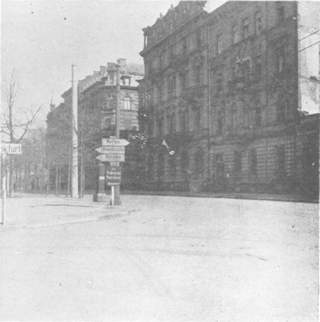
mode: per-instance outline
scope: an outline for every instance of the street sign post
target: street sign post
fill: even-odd
[[[97,156],[97,159],[103,163],[109,162],[110,164],[107,169],[106,178],[108,186],[111,186],[111,204],[114,205],[120,204],[119,196],[119,192],[121,181],[121,171],[120,162],[125,162],[125,148],[129,143],[127,140],[114,137],[108,138],[102,138],[102,145],[95,150],[101,154]]]

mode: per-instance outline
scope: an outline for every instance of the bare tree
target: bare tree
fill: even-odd
[[[41,109],[41,106],[40,106],[34,110],[30,110],[24,113],[24,117],[22,115],[23,113],[16,113],[15,109],[15,105],[17,93],[17,82],[14,71],[12,71],[9,83],[7,90],[7,107],[4,111],[3,120],[3,125],[1,129],[2,133],[7,135],[10,143],[20,143],[28,132],[31,126],[34,122],[37,116]],[[9,188],[8,195],[12,197],[13,189],[13,165],[14,167],[13,157],[9,156]]]

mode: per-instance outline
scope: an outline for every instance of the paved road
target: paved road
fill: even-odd
[[[21,208],[32,219],[19,226],[16,221],[9,227],[0,229],[0,321],[7,321],[167,321],[290,321],[308,322],[317,321],[318,250],[317,233],[318,223],[317,214],[318,206],[314,204],[240,200],[163,197],[157,196],[123,196],[124,207],[112,213],[102,205],[92,204],[88,201],[76,202],[67,199],[47,198],[17,198],[14,203],[19,204],[20,214],[17,218],[22,218]],[[88,220],[79,222],[67,220],[78,214],[83,219],[87,214]],[[41,220],[41,226],[37,226],[37,220]],[[43,225],[48,219],[51,225]],[[57,215],[59,220],[51,219]],[[41,218],[41,211],[46,219]]]

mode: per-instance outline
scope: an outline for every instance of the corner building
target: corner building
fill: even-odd
[[[119,58],[116,63],[110,62],[105,66],[100,66],[99,70],[88,76],[78,82],[78,105],[79,169],[79,180],[81,191],[93,191],[97,189],[98,179],[98,162],[95,158],[98,154],[95,149],[101,145],[101,139],[115,135],[115,119],[117,99],[116,82],[116,66],[120,65],[120,137],[128,139],[139,131],[138,114],[139,97],[137,88],[138,82],[143,76],[138,66],[127,64],[125,59]],[[50,176],[50,188],[57,191],[70,190],[71,170],[71,155],[72,142],[71,131],[72,89],[70,88],[62,94],[63,102],[57,107],[52,106],[47,118],[47,140],[48,150],[47,154]],[[139,155],[132,143],[126,150],[126,161],[122,166],[122,184],[126,187],[132,186],[136,181]]]
[[[298,6],[296,2],[228,2],[209,14],[204,10],[205,2],[183,1],[159,18],[153,26],[144,29],[144,48],[141,54],[144,59],[146,72],[144,81],[145,97],[143,108],[145,112],[149,139],[147,162],[149,186],[153,188],[202,191],[256,191],[283,192],[296,190],[317,193],[318,145],[318,126],[319,114],[306,114],[299,98],[300,84],[298,69],[300,56],[298,37]]]

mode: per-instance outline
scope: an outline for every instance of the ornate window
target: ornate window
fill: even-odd
[[[279,73],[283,72],[285,65],[285,45],[281,45],[276,51],[276,73]]]
[[[245,58],[241,64],[241,68],[243,77],[246,82],[248,82],[250,78],[251,68],[250,59],[247,58],[246,60]]]
[[[158,120],[158,136],[161,137],[163,136],[163,119],[161,116]]]
[[[261,78],[262,70],[262,62],[261,55],[257,55],[259,56],[256,56],[255,61],[254,72],[256,80],[259,80]]]
[[[232,133],[236,132],[237,122],[237,110],[235,105],[232,105],[230,109],[230,115],[229,119],[230,123],[230,129]]]
[[[216,52],[218,56],[222,51],[223,49],[223,41],[222,34],[218,34],[216,38]]]
[[[202,175],[204,171],[204,157],[203,152],[200,148],[196,153],[195,155],[194,164],[194,169],[197,176]]]
[[[238,27],[237,25],[233,25],[232,27],[231,34],[231,38],[232,44],[234,44],[238,42],[239,41],[238,32]]]
[[[180,114],[180,130],[182,133],[186,132],[187,128],[186,123],[186,113],[185,111],[181,111]]]
[[[182,50],[184,54],[187,52],[187,38],[186,37],[182,39]]]
[[[262,29],[263,29],[262,16],[260,11],[257,11],[255,14],[255,33],[257,34],[261,33]]]
[[[201,126],[200,121],[201,117],[200,110],[199,108],[198,108],[194,110],[194,131],[198,131],[200,128],[200,124]]]
[[[200,66],[195,65],[193,68],[194,76],[194,80],[196,85],[200,83],[201,75],[201,71]]]
[[[158,176],[159,178],[163,176],[164,174],[164,170],[165,166],[164,161],[165,163],[164,156],[161,152],[158,157]]]
[[[168,77],[168,93],[170,94],[174,94],[176,91],[176,76],[177,75],[173,74]]]
[[[277,21],[279,24],[283,22],[285,18],[285,13],[284,6],[280,4],[277,4],[277,20],[279,21]]]
[[[257,127],[261,126],[262,120],[262,114],[261,107],[256,107],[255,112],[255,124]]]
[[[200,47],[202,42],[201,35],[201,29],[198,29],[196,32],[196,46],[199,47]]]
[[[284,103],[278,103],[276,112],[276,118],[278,122],[284,122],[286,117],[286,107]]]
[[[180,76],[180,82],[181,90],[185,89],[186,87],[186,73],[181,73]]]
[[[251,149],[249,153],[249,168],[250,174],[255,175],[257,174],[257,156],[256,149]]]
[[[187,151],[183,151],[181,154],[180,158],[181,168],[183,172],[186,172],[188,170],[189,164],[189,158],[188,153]]]
[[[149,178],[151,179],[153,175],[153,166],[154,162],[153,157],[151,154],[148,159],[148,170],[147,170]]]
[[[221,135],[223,133],[224,123],[225,121],[224,112],[223,110],[219,110],[217,114],[217,127],[216,131],[217,135]]]
[[[173,112],[172,114],[168,116],[169,126],[169,133],[174,133],[175,131],[175,115]]]
[[[245,18],[244,20],[243,18],[242,25],[242,38],[245,39],[249,36],[249,18]]]
[[[285,174],[285,149],[284,145],[281,145],[276,147],[276,160],[277,164],[276,169],[277,173],[276,174],[280,176],[286,175]]]
[[[217,95],[221,94],[221,93],[223,90],[223,77],[222,73],[219,73],[216,77],[216,94],[219,94]]]
[[[175,158],[174,156],[170,156],[169,161],[169,165],[170,175],[173,179],[176,175],[176,165]]]

